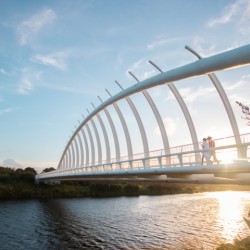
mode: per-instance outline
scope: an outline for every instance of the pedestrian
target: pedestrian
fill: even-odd
[[[201,145],[203,150],[202,155],[202,166],[204,162],[204,157],[206,160],[207,165],[209,163],[210,163],[211,154],[210,153],[209,149],[209,145],[206,138],[203,138],[203,141]]]
[[[215,143],[211,136],[208,136],[207,139],[209,147],[211,150],[210,149],[211,155],[212,156],[214,161],[218,162],[216,155],[215,148],[214,150],[215,146]]]

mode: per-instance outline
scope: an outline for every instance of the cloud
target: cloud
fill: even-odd
[[[250,25],[250,1],[248,1],[245,6],[244,11],[239,21],[239,23],[238,27],[242,34],[249,34],[250,32],[250,27],[249,29]]]
[[[6,74],[6,71],[4,69],[0,68],[0,74]]]
[[[250,1],[248,0],[238,0],[235,2],[225,7],[222,16],[209,20],[208,24],[209,28],[217,25],[222,25],[230,23],[234,21],[238,26],[240,31],[243,32],[250,31],[249,29],[250,17]]]
[[[224,12],[225,13],[221,16],[220,17],[209,20],[208,24],[210,28],[211,27],[214,26],[218,24],[224,24],[228,23],[232,20],[233,16],[237,15],[240,9],[240,7],[239,5],[241,1],[237,1],[237,2],[225,7]]]
[[[194,36],[192,48],[194,48],[202,57],[206,57],[214,55],[222,52],[220,49],[218,49],[215,43],[211,43],[204,39],[199,36],[196,36],[195,38]],[[236,40],[235,40],[233,44],[232,44],[228,47],[224,49],[223,48],[223,52],[226,51],[234,49],[239,47],[242,46],[242,43]]]
[[[19,168],[23,169],[25,167],[18,162],[12,159],[7,159],[5,160],[1,163],[2,166],[7,167],[18,169]]]
[[[68,52],[62,51],[63,52],[58,52],[46,55],[37,55],[33,56],[31,60],[39,63],[45,65],[50,66],[63,70],[66,68],[66,64],[64,61],[64,59],[68,56]]]
[[[229,95],[230,100],[239,101],[245,103],[243,104],[248,104],[250,103],[248,94],[249,90],[249,87],[250,75],[243,75],[240,80],[235,82],[229,83],[225,83],[225,88]]]
[[[97,89],[93,88],[82,88],[80,85],[79,87],[75,86],[70,87],[68,86],[59,85],[46,83],[47,82],[43,82],[42,85],[42,87],[58,91],[63,92],[65,92],[77,94],[81,94],[95,96],[98,91]]]
[[[141,81],[150,77],[155,74],[155,69],[147,70],[145,70],[146,66],[150,65],[149,64],[145,58],[141,59],[136,62],[131,66],[130,66],[128,70],[127,69],[127,77],[131,77],[131,76],[128,72],[131,71],[137,77],[138,75],[138,80]]]
[[[163,122],[164,124],[164,126],[168,135],[173,135],[175,133],[177,125],[175,121],[173,120],[175,119],[169,118],[164,118]],[[154,131],[156,135],[160,135],[160,130],[158,126],[156,127],[155,127]]]
[[[242,80],[239,81],[232,84],[225,85],[225,89],[231,91],[233,91],[237,89],[243,84],[244,84],[244,81]]]
[[[11,108],[7,108],[5,109],[0,110],[0,115],[5,114],[3,113],[8,113],[14,110]]]
[[[38,83],[41,79],[41,73],[40,71],[36,71],[26,68],[25,67],[22,71],[21,79],[20,83],[17,87],[17,92],[21,94],[27,94],[33,89],[34,85]]]
[[[207,97],[211,95],[211,93],[215,92],[216,91],[215,88],[210,87],[208,88],[198,88],[198,89],[194,91],[193,89],[189,88],[183,88],[179,90],[179,91],[183,98],[186,102],[192,103],[196,100],[201,97]]]
[[[195,45],[193,45],[195,49],[195,51],[196,51],[203,57],[205,57],[213,55],[217,53],[216,50],[216,45],[212,43],[213,44],[206,44],[207,42],[202,38],[198,36],[197,35],[194,39],[193,44]],[[206,47],[205,49],[204,47],[204,43]]]
[[[151,43],[147,45],[147,49],[151,50],[152,49],[156,48],[157,47],[163,46],[163,45],[179,41],[182,41],[183,39],[183,37],[175,37],[171,38],[165,37],[161,37],[157,39]]]
[[[24,45],[30,42],[33,36],[43,28],[47,25],[48,25],[56,18],[56,14],[53,10],[49,9],[46,9],[34,15],[29,19],[22,21],[19,26],[18,24],[17,31],[19,35],[19,40],[21,45]]]

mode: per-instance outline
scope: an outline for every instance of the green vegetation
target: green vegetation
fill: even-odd
[[[235,239],[233,244],[228,243],[224,244],[224,243],[220,245],[220,246],[215,249],[218,250],[249,250],[250,248],[250,238],[249,236],[243,239]]]
[[[97,197],[135,196],[144,195],[160,195],[186,193],[191,193],[215,191],[233,190],[238,191],[250,191],[250,185],[241,185],[209,184],[187,183],[149,182],[131,182],[111,181],[107,182],[103,181],[81,181],[73,182],[67,181],[63,182],[59,185],[48,185],[41,183],[38,185],[35,184],[35,178],[36,172],[33,168],[19,169],[16,170],[9,168],[0,167],[0,200],[19,199],[36,199],[59,198]],[[236,250],[240,249],[243,250],[250,249],[250,237],[243,239],[235,239],[234,244],[225,243],[221,244],[217,247],[217,250]],[[188,245],[185,241],[185,247],[181,249],[204,249],[201,247],[197,248],[197,241],[194,248],[193,243]],[[54,169],[48,168],[43,171],[46,172],[51,171]]]
[[[246,190],[250,191],[250,185],[237,185],[211,184],[181,183],[155,182],[125,182],[108,180],[108,182],[102,181],[76,181],[72,182],[68,181],[63,182],[59,185],[48,185],[41,183],[36,186],[34,179],[36,172],[33,168],[19,169],[16,170],[9,168],[0,167],[0,199],[25,199],[48,198],[63,198],[86,197],[104,197],[127,196],[152,195],[178,194],[181,193],[193,193],[213,191],[232,190]],[[43,171],[47,172],[53,170],[52,168],[48,168]]]
[[[217,245],[219,246],[213,249],[215,250],[249,250],[250,248],[250,236],[247,237],[242,239],[238,239],[238,238],[234,240],[234,243],[223,243]],[[171,250],[179,249],[186,250],[203,250],[207,249],[202,243],[199,238],[195,237],[189,237],[191,238],[186,239],[188,238],[183,239],[177,246],[171,247],[168,249]]]

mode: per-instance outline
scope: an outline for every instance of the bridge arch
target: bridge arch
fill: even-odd
[[[182,110],[186,118],[189,122],[189,126],[190,131],[193,129],[192,135],[193,143],[196,144],[197,138],[194,128],[190,129],[193,126],[190,122],[192,119],[188,117],[189,115],[181,98],[172,83],[186,78],[208,74],[212,72],[250,63],[250,44],[242,47],[206,58],[200,58],[199,60],[181,67],[164,72],[152,77],[121,91],[117,94],[111,97],[96,108],[90,113],[76,129],[69,141],[65,149],[59,162],[58,169],[65,168],[72,168],[81,166],[80,159],[79,152],[83,152],[81,146],[78,147],[77,137],[79,142],[79,132],[83,136],[86,155],[85,163],[84,167],[95,166],[95,157],[94,138],[89,128],[89,124],[92,124],[93,126],[98,147],[98,165],[102,162],[100,139],[98,141],[98,133],[93,124],[93,118],[98,116],[99,112],[104,112],[109,122],[113,135],[116,153],[116,163],[121,167],[121,161],[119,141],[114,123],[107,108],[111,105],[117,106],[117,102],[122,99],[127,100],[134,114],[138,113],[134,105],[131,101],[130,96],[139,92],[146,94],[148,88],[151,88],[160,85],[167,84],[178,100],[182,108]],[[147,138],[145,131],[143,133],[143,125],[141,120],[140,122],[139,114],[135,115],[138,119],[137,123],[141,125],[141,131],[144,147],[144,164],[149,155]],[[88,160],[88,144],[83,132],[85,128],[89,138],[91,150],[91,161]],[[164,149],[169,150],[169,145],[165,143]],[[106,150],[110,142],[106,141]],[[238,141],[239,145],[241,142],[239,139]],[[237,138],[237,134],[235,134],[235,138]],[[147,93],[146,97],[149,100]],[[154,113],[157,113],[156,109]]]

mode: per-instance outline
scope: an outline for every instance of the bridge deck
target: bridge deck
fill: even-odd
[[[243,143],[241,145],[233,143],[235,137],[222,138],[215,140],[217,147],[213,148],[216,152],[218,162],[205,163],[205,165],[201,165],[201,161],[197,162],[197,154],[200,156],[204,150],[191,150],[194,146],[191,144],[170,148],[170,154],[164,154],[165,150],[161,150],[150,152],[149,157],[145,157],[141,154],[134,155],[132,160],[129,160],[125,157],[119,162],[112,161],[94,165],[95,166],[84,166],[73,168],[58,169],[54,171],[40,174],[35,177],[37,181],[77,179],[90,178],[108,178],[112,177],[119,178],[144,177],[152,176],[167,175],[167,177],[181,178],[185,178],[190,175],[199,174],[212,174],[215,176],[220,176],[230,178],[236,178],[238,174],[244,173],[250,173],[250,152],[249,148],[250,142],[250,134],[243,134],[241,137]]]

